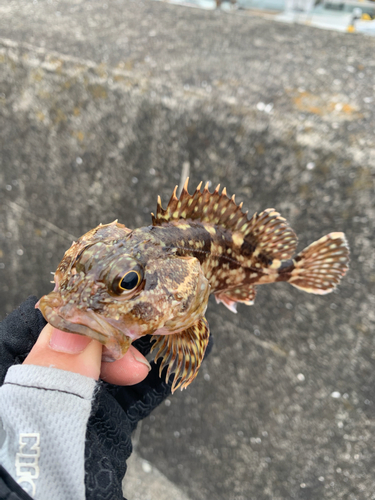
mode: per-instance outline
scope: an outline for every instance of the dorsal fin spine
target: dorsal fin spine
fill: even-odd
[[[171,199],[173,199],[173,201],[177,201],[178,200],[177,196],[176,192],[177,194],[177,190],[178,186],[176,185],[173,192]]]
[[[202,181],[191,196],[188,191],[188,178],[184,184],[179,200],[176,195],[177,185],[165,210],[162,206],[160,196],[158,198],[156,216],[153,214],[152,221],[154,226],[160,225],[173,220],[186,219],[191,219],[222,226],[233,231],[237,230],[248,222],[247,214],[242,213],[242,203],[238,206],[235,202],[235,195],[229,198],[225,187],[220,194],[220,183],[211,194],[208,188],[209,183],[206,183],[202,193],[201,189]]]

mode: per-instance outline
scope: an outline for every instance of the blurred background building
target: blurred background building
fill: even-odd
[[[375,2],[371,0],[172,0],[160,0],[181,5],[211,10],[215,8],[220,8],[226,11],[236,10],[245,12],[250,10],[253,14],[272,16],[276,21],[291,23],[295,22],[325,29],[330,29],[345,32],[361,32],[371,36],[375,36],[375,23],[374,19],[375,9]]]

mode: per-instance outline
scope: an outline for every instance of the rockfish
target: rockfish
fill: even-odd
[[[209,327],[205,316],[209,295],[213,293],[216,299],[235,313],[238,301],[251,306],[254,302],[257,285],[283,281],[309,293],[324,294],[331,292],[348,269],[349,250],[345,235],[339,231],[325,235],[293,257],[297,244],[297,237],[284,218],[274,209],[267,209],[249,218],[235,202],[235,196],[228,198],[225,188],[219,193],[220,185],[211,194],[207,184],[202,192],[200,183],[193,195],[188,194],[187,181],[178,199],[175,189],[166,209],[162,208],[159,196],[156,215],[152,214],[152,225],[132,230],[117,222],[99,226],[85,234],[68,249],[54,274],[55,290],[42,298],[37,305],[49,323],[60,330],[89,336],[104,344],[103,359],[107,361],[121,358],[135,339],[152,334],[153,348],[157,350],[155,360],[162,356],[160,371],[167,365],[166,380],[175,372],[172,390],[186,388],[197,375],[209,340]]]

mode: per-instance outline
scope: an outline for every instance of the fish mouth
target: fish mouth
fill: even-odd
[[[54,327],[60,330],[70,333],[74,333],[87,336],[100,342],[104,346],[102,358],[103,361],[113,361],[121,358],[127,350],[130,344],[130,339],[126,334],[111,324],[98,314],[91,310],[80,310],[73,304],[66,304],[59,293],[54,291],[49,294],[42,297],[35,306],[41,311],[45,319]]]

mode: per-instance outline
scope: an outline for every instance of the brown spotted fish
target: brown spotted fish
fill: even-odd
[[[175,190],[165,211],[159,196],[156,215],[152,214],[152,226],[131,230],[116,222],[99,226],[82,236],[65,254],[54,275],[55,290],[42,298],[37,305],[48,322],[58,329],[91,337],[104,344],[103,359],[112,360],[121,358],[134,340],[151,333],[157,353],[155,359],[162,357],[160,372],[167,366],[166,380],[175,372],[172,392],[179,387],[186,388],[196,376],[209,341],[209,328],[205,314],[210,293],[232,311],[236,312],[237,302],[253,305],[257,285],[286,281],[296,287],[309,293],[324,294],[331,292],[348,269],[349,249],[343,233],[333,232],[321,238],[293,257],[297,244],[297,237],[284,218],[272,208],[253,215],[250,220],[235,201],[235,197],[228,198],[225,187],[220,194],[218,186],[212,194],[207,186],[201,191],[202,182],[191,196],[188,192],[186,182],[178,200]]]

